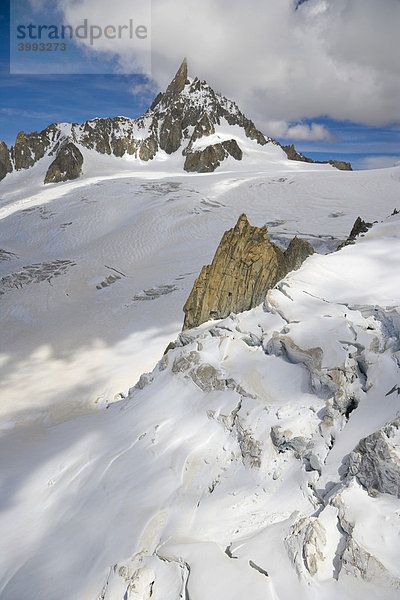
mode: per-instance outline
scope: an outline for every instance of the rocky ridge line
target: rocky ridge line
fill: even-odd
[[[285,152],[288,158],[292,160],[309,163],[320,164],[330,164],[334,167],[340,170],[348,171],[352,171],[352,167],[350,162],[341,161],[337,160],[319,161],[305,156],[297,151],[296,150],[294,144],[289,145],[283,145],[282,148]]]
[[[64,163],[70,157],[71,165],[67,164],[62,176],[54,169],[46,174],[45,183],[64,181],[78,176],[74,158],[80,150],[78,146],[104,154],[120,157],[129,155],[146,162],[153,159],[160,149],[169,155],[180,150],[185,158],[184,169],[188,172],[213,172],[229,155],[236,160],[242,160],[242,150],[235,139],[227,139],[219,143],[206,145],[203,149],[196,148],[195,142],[201,138],[206,138],[215,133],[215,127],[224,121],[230,126],[239,126],[246,136],[261,146],[271,143],[282,148],[289,159],[316,162],[299,154],[291,147],[285,147],[259,131],[255,126],[239,109],[236,103],[217,93],[204,81],[189,78],[187,62],[185,58],[175,76],[164,93],[160,92],[144,115],[136,119],[119,116],[112,118],[95,118],[80,125],[76,123],[61,123],[49,125],[44,131],[27,134],[21,131],[17,136],[15,144],[9,149],[4,142],[0,142],[0,180],[13,171],[30,168],[46,155],[54,156]],[[351,168],[348,163],[337,161],[327,161],[337,168]],[[72,177],[67,176],[71,170]],[[70,151],[65,151],[67,145]]]

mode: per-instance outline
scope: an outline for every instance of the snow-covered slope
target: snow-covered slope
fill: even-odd
[[[2,598],[81,599],[240,600],[247,595],[255,599],[394,600],[399,597],[400,494],[399,489],[399,359],[400,219],[397,214],[374,226],[362,239],[336,253],[310,257],[299,271],[288,275],[257,309],[180,334],[175,348],[164,356],[151,374],[143,376],[126,399],[113,404],[107,409],[44,429],[32,424],[5,434],[0,452],[4,480],[1,522],[2,542],[6,551],[1,554]]]
[[[125,393],[141,373],[151,369],[171,339],[175,338],[182,325],[183,317],[182,307],[203,264],[209,263],[224,231],[230,228],[244,210],[254,225],[269,224],[270,238],[284,246],[297,233],[312,241],[317,251],[333,250],[347,235],[358,214],[368,221],[385,218],[397,204],[399,185],[399,169],[346,173],[323,166],[284,161],[270,164],[270,171],[230,171],[204,175],[185,175],[147,170],[139,176],[125,163],[125,171],[119,168],[119,159],[105,156],[103,163],[88,152],[89,173],[78,181],[43,187],[40,163],[25,172],[13,173],[2,184],[0,232],[2,254],[1,271],[1,411],[3,428],[29,419],[57,421],[74,411],[110,403],[120,392]]]
[[[255,599],[390,600],[399,597],[399,414],[398,395],[399,216],[388,217],[399,204],[400,168],[346,173],[329,166],[288,160],[281,147],[261,135],[233,104],[216,94],[204,83],[178,75],[140,121],[98,119],[82,126],[66,124],[49,127],[50,144],[40,159],[42,140],[36,135],[20,139],[21,170],[9,172],[0,184],[0,455],[2,479],[0,494],[0,595],[7,600],[170,600]],[[253,225],[268,225],[270,239],[284,247],[295,234],[307,238],[318,252],[267,296],[265,306],[180,335],[175,348],[161,358],[167,345],[179,335],[183,321],[182,307],[203,264],[210,263],[221,237],[244,210]],[[74,181],[42,185],[58,147],[71,136],[82,157],[82,176]],[[367,221],[383,221],[355,244],[329,255],[347,236],[358,215]],[[215,173],[185,173],[187,169],[216,167]]]

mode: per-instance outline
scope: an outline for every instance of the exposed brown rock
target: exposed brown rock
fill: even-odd
[[[230,156],[237,160],[242,160],[243,154],[243,153],[236,140],[232,139],[231,140],[227,140],[222,143],[223,148],[227,151]]]
[[[184,166],[185,171],[190,172],[198,172],[200,173],[211,172],[220,166],[221,162],[230,155],[237,160],[241,160],[243,155],[242,151],[236,141],[237,140],[227,140],[221,143],[210,145],[203,150],[192,151],[187,154]]]
[[[281,147],[285,152],[288,158],[288,159],[298,161],[317,164],[330,164],[336,168],[340,170],[352,171],[352,167],[350,162],[347,162],[335,160],[321,161],[315,160],[305,156],[297,151],[296,150],[294,144],[283,146]]]
[[[352,171],[352,167],[350,162],[341,161],[335,160],[330,160],[327,162],[339,170]]]
[[[302,264],[306,258],[314,253],[314,250],[311,244],[305,240],[302,239],[295,236],[291,241],[287,249],[284,253],[288,272],[293,270],[297,270]]]
[[[177,98],[184,88],[187,80],[188,70],[186,57],[183,61],[174,78],[169,85],[166,91],[165,95],[170,96]]]
[[[34,165],[39,159],[43,157],[50,144],[49,145],[49,140],[46,134],[47,130],[39,133],[35,132],[30,134],[26,134],[22,131],[18,133],[15,144],[11,151],[14,161],[16,171],[17,170],[28,168]]]
[[[152,160],[157,152],[158,148],[157,140],[152,136],[143,141],[140,147],[139,154],[139,158],[144,161]]]
[[[257,143],[261,145],[265,145],[267,142],[267,140],[263,134],[257,129],[252,121],[245,118],[243,122],[244,129],[247,136],[248,137],[253,140],[257,141]]]
[[[161,125],[159,141],[161,149],[163,149],[167,154],[171,154],[177,150],[180,147],[182,139],[182,119],[172,114],[168,114],[163,121]]]
[[[202,137],[211,135],[215,133],[214,124],[210,120],[209,116],[205,113],[202,118],[201,118],[196,125],[191,138],[191,143]]]
[[[161,92],[160,91],[152,103],[150,107],[151,110],[154,110],[159,102],[161,101],[163,97],[163,93]]]
[[[113,127],[112,120],[108,117],[103,119],[96,119],[86,122],[83,127],[83,135],[80,141],[86,148],[93,149],[102,154],[111,154],[112,152],[110,145],[110,138]]]
[[[83,162],[83,157],[79,149],[71,142],[69,142],[62,146],[58,152],[56,157],[49,167],[45,177],[44,183],[55,183],[75,179],[80,176]]]
[[[0,181],[9,173],[13,170],[13,168],[10,157],[10,151],[4,141],[0,141]]]
[[[204,266],[194,285],[191,293],[184,307],[185,317],[183,329],[195,327],[211,319],[225,318],[232,312],[242,312],[262,303],[267,291],[271,288],[291,270],[300,266],[301,258],[309,255],[313,250],[308,243],[298,239],[293,240],[290,250],[285,253],[277,246],[270,242],[266,227],[254,227],[250,225],[245,214],[242,214],[234,228],[224,233],[211,265]]]
[[[206,172],[212,172],[219,166],[226,156],[226,153],[221,144],[207,146],[204,150],[200,151],[201,150],[190,152],[186,155],[186,159],[184,165],[184,170],[188,172],[197,172],[201,173]]]
[[[286,145],[282,146],[282,148],[285,152],[289,160],[294,160],[304,162],[315,162],[310,158],[306,157],[302,154],[296,151],[294,144],[290,144],[292,145]]]

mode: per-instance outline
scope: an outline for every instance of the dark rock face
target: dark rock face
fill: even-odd
[[[82,137],[81,135],[80,143],[89,149],[93,149],[102,154],[111,154],[110,139],[112,132],[112,121],[108,118],[103,119],[97,119],[93,121],[87,121],[83,126]]]
[[[204,82],[196,78],[191,82],[187,77],[187,64],[185,59],[176,75],[164,94],[159,94],[143,118],[147,118],[151,115],[158,126],[154,128],[154,132],[160,131],[158,139],[159,147],[169,154],[173,153],[183,146],[182,154],[187,157],[184,168],[190,172],[210,172],[215,170],[226,157],[232,156],[238,160],[242,159],[242,151],[235,140],[227,140],[218,144],[211,145],[202,151],[193,149],[194,142],[199,139],[215,133],[215,126],[220,125],[223,118],[231,125],[239,125],[248,137],[255,140],[262,145],[266,144],[270,139],[266,139],[255,127],[253,122],[246,118],[239,110],[236,104],[217,94]],[[192,134],[189,133],[189,128],[193,128]]]
[[[214,171],[222,162],[226,158],[230,155],[237,160],[242,160],[242,151],[236,141],[237,140],[227,140],[221,143],[207,146],[204,150],[191,152],[187,154],[184,166],[184,169],[188,172],[197,172],[202,173]]]
[[[83,157],[79,149],[71,142],[69,142],[60,148],[55,159],[51,164],[46,174],[44,182],[45,184],[50,183],[55,183],[75,179],[79,177],[81,173],[83,161]]]
[[[11,149],[11,156],[16,170],[28,168],[32,166],[45,155],[51,147],[53,152],[57,151],[62,136],[57,124],[52,124],[39,133],[37,132],[26,134],[22,131],[17,136],[15,145]]]
[[[357,478],[360,484],[367,490],[370,495],[376,495],[378,492],[391,494],[400,499],[400,459],[398,451],[400,439],[400,419],[396,419],[383,428],[360,441],[354,451],[350,454],[349,461],[349,473]]]
[[[328,163],[340,170],[348,171],[352,171],[352,167],[350,162],[341,161],[335,160],[329,160]]]
[[[52,148],[52,152],[56,152],[59,146],[62,136],[59,128],[56,124],[52,124],[42,131],[26,134],[22,131],[18,133],[16,140],[15,145],[9,150],[4,142],[0,142],[0,180],[4,178],[6,174],[16,170],[25,169],[33,166],[39,160]]]
[[[34,165],[36,161],[43,157],[49,145],[47,138],[36,132],[29,134],[25,134],[24,132],[20,132],[17,136],[15,145],[12,149],[12,153],[16,170],[25,169]]]
[[[286,154],[289,160],[296,160],[304,162],[311,162],[312,159],[309,159],[296,151],[294,144],[290,145],[282,146],[282,147]]]
[[[198,122],[196,125],[191,138],[191,143],[202,137],[211,135],[215,133],[215,128],[208,115],[204,114],[202,118]]]
[[[366,233],[373,225],[373,223],[366,222],[361,219],[361,217],[357,217],[349,236],[349,239],[354,240],[359,235],[363,233]]]
[[[336,168],[340,170],[352,171],[352,167],[350,162],[339,161],[335,160],[321,161],[314,160],[296,151],[296,150],[293,144],[291,145],[282,146],[282,148],[285,152],[288,158],[288,159],[298,161],[317,164],[330,164]]]
[[[314,250],[311,244],[305,240],[301,239],[296,236],[290,243],[287,249],[284,253],[288,272],[299,269],[305,259],[314,254]]]
[[[182,63],[175,76],[171,83],[169,85],[165,93],[165,96],[170,97],[177,99],[179,95],[183,90],[186,84],[188,75],[188,70],[186,57]]]
[[[180,147],[182,139],[182,121],[179,117],[175,117],[171,114],[168,114],[163,121],[161,126],[159,140],[161,150],[162,148],[167,154],[171,154],[174,152]]]
[[[243,153],[236,140],[232,139],[231,140],[227,140],[222,143],[223,148],[227,151],[230,156],[237,160],[242,160],[243,154]]]
[[[88,121],[81,126],[77,126],[73,128],[71,138],[74,143],[78,143],[90,149],[93,149],[102,154],[111,154],[120,157],[125,154],[137,156],[140,149],[143,144],[148,146],[147,138],[140,140],[135,137],[140,130],[144,128],[144,124],[141,120],[134,121],[124,117],[116,117],[113,119],[96,119]]]
[[[152,103],[150,107],[150,110],[154,110],[157,105],[161,100],[163,96],[163,93],[161,92],[160,91]]]
[[[144,161],[152,160],[156,154],[158,150],[158,146],[157,141],[154,137],[149,137],[143,141],[140,147],[139,154],[139,158]]]
[[[0,180],[2,180],[8,173],[12,172],[13,168],[10,157],[10,151],[4,141],[0,141]]]
[[[301,257],[312,253],[312,248],[308,243],[297,239],[293,240],[291,249],[284,252],[269,240],[266,227],[254,227],[250,225],[245,214],[241,214],[235,227],[224,234],[211,264],[203,267],[201,272],[184,307],[185,317],[183,329],[195,327],[211,319],[225,318],[232,312],[240,312],[248,310],[262,303],[268,290],[275,286],[288,272],[300,264]]]
[[[337,251],[344,247],[348,245],[354,244],[358,236],[367,232],[373,225],[373,223],[366,222],[361,219],[361,217],[357,217],[356,221],[355,221],[351,231],[347,240],[338,246]]]

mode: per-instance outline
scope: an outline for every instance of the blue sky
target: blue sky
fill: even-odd
[[[133,88],[140,88],[148,81],[144,76],[103,74],[93,75],[88,74],[76,75],[18,75],[10,74],[9,55],[9,7],[7,1],[1,0],[0,25],[0,139],[5,141],[8,145],[12,145],[19,131],[29,132],[43,129],[52,122],[81,122],[97,116],[101,117],[123,115],[134,118],[141,115],[148,107],[150,96],[134,95],[129,91]]]
[[[0,37],[0,138],[10,145],[14,143],[16,135],[21,130],[28,132],[44,129],[49,123],[61,121],[80,122],[98,116],[104,117],[122,115],[134,118],[142,114],[147,108],[158,88],[157,84],[151,86],[145,77],[138,75],[98,74],[68,75],[21,75],[9,74],[9,9],[7,1],[1,0]],[[283,144],[294,143],[297,150],[318,160],[335,159],[351,161],[354,168],[364,168],[378,166],[389,166],[400,159],[400,124],[394,124],[378,128],[346,121],[339,121],[316,114],[312,119],[302,119],[301,123],[309,126],[316,121],[330,132],[332,139],[316,141],[276,136]],[[256,116],[245,109],[248,117],[257,121]],[[275,135],[261,126],[265,134]],[[289,119],[289,125],[297,124]],[[170,72],[168,78],[174,75]]]

